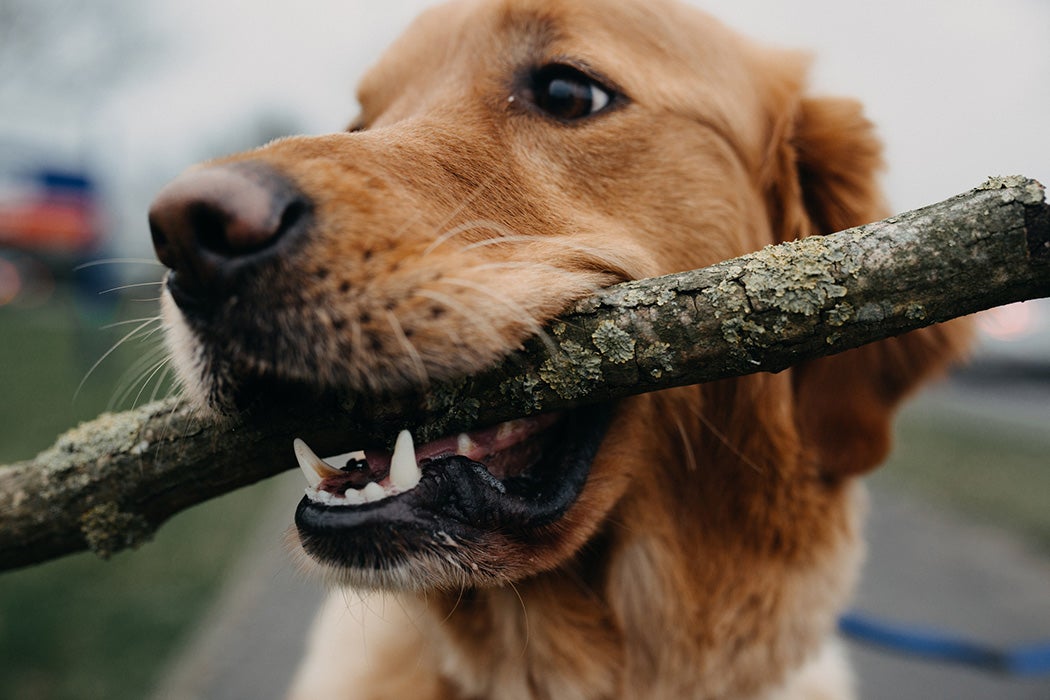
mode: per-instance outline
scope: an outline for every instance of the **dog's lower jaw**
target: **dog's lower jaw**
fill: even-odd
[[[504,700],[571,699],[734,700],[847,700],[853,696],[847,666],[831,639],[834,617],[852,588],[860,558],[854,521],[836,541],[815,556],[812,565],[787,572],[764,570],[757,559],[753,568],[741,566],[739,578],[728,583],[698,561],[694,575],[676,580],[666,575],[663,546],[639,535],[618,543],[603,541],[582,560],[512,586],[403,598],[408,609],[420,612],[404,633],[421,635],[418,652],[432,664],[442,690],[433,698],[488,698]],[[849,487],[840,495],[844,509],[863,498],[860,487]],[[760,580],[773,575],[781,582],[773,598],[758,599],[769,587]],[[671,598],[683,605],[660,605]],[[701,605],[688,605],[691,594]]]

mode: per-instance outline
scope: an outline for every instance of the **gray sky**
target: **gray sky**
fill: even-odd
[[[990,174],[1022,173],[1050,183],[1050,46],[1046,41],[1050,4],[1042,0],[998,0],[992,3],[951,0],[883,0],[879,3],[838,0],[708,0],[699,4],[743,32],[782,46],[812,50],[815,56],[813,81],[817,92],[855,96],[864,101],[886,144],[890,167],[886,183],[895,209],[902,210],[938,200],[974,186]],[[27,103],[17,116],[0,117],[0,129],[95,154],[109,172],[111,196],[118,205],[123,237],[148,252],[145,211],[152,192],[185,166],[208,154],[244,147],[235,139],[263,114],[290,122],[310,133],[340,130],[354,114],[353,85],[364,69],[426,3],[419,0],[386,0],[380,3],[345,0],[155,0],[149,4],[169,44],[156,56],[146,56],[133,82],[108,99],[57,116],[55,105]]]

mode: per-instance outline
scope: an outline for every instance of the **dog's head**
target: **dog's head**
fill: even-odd
[[[188,171],[160,194],[150,214],[157,255],[171,269],[162,300],[170,345],[186,393],[224,412],[257,402],[338,392],[381,394],[477,371],[520,345],[574,301],[607,284],[704,266],[787,238],[832,232],[884,214],[875,180],[880,148],[854,102],[803,97],[804,58],[757,47],[696,10],[663,1],[461,0],[426,12],[367,75],[360,88],[361,114],[344,134],[289,138]],[[826,484],[871,467],[884,455],[890,410],[907,390],[953,354],[951,334],[935,330],[812,364],[774,378],[742,380],[635,399],[610,407],[532,418],[414,447],[402,436],[395,455],[369,444],[342,469],[327,468],[303,444],[296,447],[302,461],[318,475],[296,517],[303,546],[342,578],[359,584],[456,586],[512,580],[560,565],[603,529],[611,512],[648,499],[670,519],[686,513],[683,502],[719,491],[717,461],[778,472],[806,468]]]

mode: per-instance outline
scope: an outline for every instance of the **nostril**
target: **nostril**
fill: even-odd
[[[158,217],[151,211],[149,218],[149,227],[153,244],[158,260],[164,265],[169,268],[175,268],[175,262],[170,242],[161,225],[158,221]]]
[[[195,202],[188,207],[187,218],[194,233],[196,245],[206,251],[212,252],[224,257],[233,257],[239,253],[238,247],[248,248],[249,239],[263,238],[263,234],[251,236],[239,230],[235,238],[233,228],[251,228],[251,224],[240,221],[213,202]]]
[[[277,235],[279,237],[296,227],[306,216],[308,212],[309,206],[306,200],[301,197],[297,197],[288,202],[282,215],[278,226]]]
[[[295,186],[273,168],[259,161],[247,161],[192,171],[177,178],[158,195],[150,210],[150,226],[153,243],[159,260],[176,272],[179,283],[189,292],[218,292],[232,272],[264,253],[293,230],[305,228],[311,205]]]
[[[190,216],[197,235],[198,246],[218,255],[231,258],[260,251],[270,246],[295,227],[305,215],[308,209],[307,201],[293,191],[289,191],[271,193],[272,198],[267,207],[255,209],[255,217],[245,215],[247,208],[234,214],[226,207],[215,207],[210,203],[202,203],[194,208]]]
[[[204,198],[189,205],[187,217],[199,248],[220,257],[233,258],[258,252],[270,246],[293,228],[306,211],[306,203],[293,189],[273,182],[266,182],[267,188],[246,188],[226,193],[221,199]],[[257,187],[261,183],[252,183]]]

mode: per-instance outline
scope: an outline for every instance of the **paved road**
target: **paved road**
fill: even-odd
[[[887,490],[875,490],[869,528],[869,558],[855,607],[882,619],[951,631],[988,643],[1007,645],[1050,639],[1050,557],[1027,548],[1003,532],[974,524],[952,514],[932,510],[928,504]],[[903,659],[851,643],[851,653],[859,672],[860,696],[866,700],[1050,700],[1050,677],[1033,680],[1005,679],[969,669]]]
[[[868,564],[856,606],[879,617],[954,630],[989,642],[1016,643],[1050,638],[1050,557],[1027,548],[1006,534],[931,508],[921,501],[881,488],[873,493]],[[301,489],[296,474],[287,475],[287,495],[281,495],[218,603],[158,689],[155,700],[235,700],[280,698],[290,679],[305,633],[321,595],[318,585],[299,576],[280,542]],[[1050,696],[1050,678],[1035,680],[1006,680],[975,671],[902,659],[850,644],[864,700],[1047,700]]]
[[[302,477],[297,470],[279,476],[280,485],[257,532],[199,629],[176,657],[154,695],[154,700],[265,700],[282,698],[303,651],[304,638],[322,599],[322,590],[317,581],[309,580],[297,570],[284,539],[297,503],[302,494]]]

